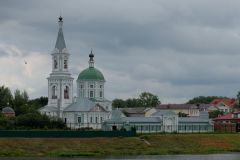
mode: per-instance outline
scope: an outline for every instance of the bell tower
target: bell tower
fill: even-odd
[[[70,55],[66,47],[66,46],[63,33],[63,18],[60,16],[58,19],[59,28],[56,42],[54,50],[52,52],[52,72],[48,78],[48,106],[54,107],[53,111],[53,115],[58,115],[56,116],[62,117],[62,113],[63,109],[73,102],[73,79],[70,74],[68,68],[69,70],[69,57]]]

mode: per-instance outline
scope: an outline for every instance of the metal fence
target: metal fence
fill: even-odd
[[[4,131],[0,131],[0,137],[17,137],[36,138],[78,138],[97,137],[132,137],[136,136],[136,132],[134,131],[60,131],[22,131],[6,130]]]
[[[239,125],[235,123],[215,123],[214,126],[214,131],[217,132],[239,132],[240,128],[239,127],[240,125]]]

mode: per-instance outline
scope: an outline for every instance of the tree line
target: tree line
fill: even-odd
[[[42,107],[48,104],[48,97],[42,97],[30,100],[27,92],[25,91],[21,91],[18,89],[15,90],[13,94],[9,88],[4,86],[0,86],[0,112],[5,107],[10,107],[14,109],[15,113],[15,117],[8,117],[4,116],[1,112],[0,116],[0,129],[66,129],[66,126],[64,122],[60,119],[53,118],[49,118],[48,116],[40,114],[38,110]]]
[[[140,107],[155,107],[160,104],[161,104],[161,102],[158,97],[158,96],[148,92],[142,92],[139,96],[138,98],[129,98],[125,100],[121,99],[114,99],[112,102],[112,106],[115,108],[123,108]]]

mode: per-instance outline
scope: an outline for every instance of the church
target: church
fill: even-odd
[[[91,49],[89,56],[89,67],[82,71],[79,75],[76,81],[77,85],[76,91],[77,97],[74,97],[73,90],[73,81],[74,79],[69,71],[69,57],[70,55],[66,47],[63,32],[63,19],[60,15],[58,23],[59,27],[56,43],[55,47],[51,54],[52,56],[52,71],[47,79],[48,81],[48,104],[40,109],[40,113],[48,115],[50,117],[57,117],[62,119],[66,123],[68,127],[73,128],[89,128],[98,129],[102,128],[102,123],[111,117],[112,106],[111,101],[105,99],[104,95],[104,91],[105,79],[102,73],[98,69],[94,67],[94,55]]]

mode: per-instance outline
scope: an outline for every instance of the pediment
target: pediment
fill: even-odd
[[[97,104],[92,108],[91,107],[90,111],[95,112],[106,112],[106,111],[101,105]]]

